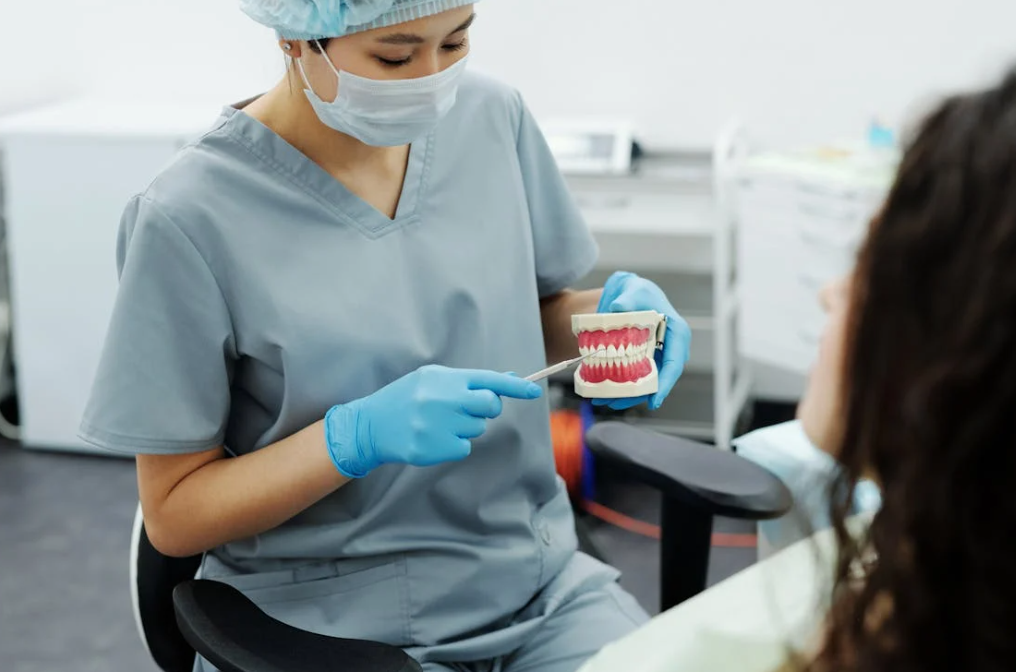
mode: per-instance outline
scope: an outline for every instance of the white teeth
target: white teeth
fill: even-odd
[[[594,353],[586,362],[589,366],[604,368],[612,366],[629,366],[637,363],[652,356],[653,349],[651,341],[637,344],[629,343],[619,346],[603,344],[592,346],[579,347],[580,354],[584,356]]]

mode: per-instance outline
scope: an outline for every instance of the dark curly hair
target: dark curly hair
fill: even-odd
[[[993,88],[947,99],[925,118],[906,147],[895,183],[861,250],[855,272],[848,325],[843,396],[844,427],[838,454],[845,469],[833,492],[852,492],[862,476],[873,475],[883,488],[883,506],[862,538],[853,539],[846,529],[850,497],[832,497],[831,513],[840,550],[827,640],[810,669],[820,672],[989,672],[1016,669],[1016,69]]]

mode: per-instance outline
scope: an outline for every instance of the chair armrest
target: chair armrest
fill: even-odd
[[[647,430],[625,422],[605,421],[594,424],[586,434],[586,444],[597,460],[608,465],[613,469],[660,491],[662,495],[713,515],[742,519],[761,520],[779,517],[788,511],[792,504],[790,492],[778,478],[762,467],[733,453],[704,444]]]
[[[177,621],[184,638],[200,654],[223,672],[335,672],[422,672],[421,666],[399,648],[379,643],[329,637],[300,630],[271,618],[238,590],[224,583],[208,580],[191,580],[178,585],[173,593]]]

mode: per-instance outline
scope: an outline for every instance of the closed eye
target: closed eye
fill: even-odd
[[[402,59],[390,59],[375,55],[375,59],[382,65],[387,68],[397,68],[405,66],[412,62],[412,55]],[[458,52],[464,49],[468,46],[468,40],[464,38],[460,41],[455,43],[442,45],[441,49],[448,53]]]
[[[375,56],[376,60],[383,65],[387,67],[398,67],[406,65],[412,61],[411,57],[407,57],[403,59],[396,60],[384,58],[385,57]]]

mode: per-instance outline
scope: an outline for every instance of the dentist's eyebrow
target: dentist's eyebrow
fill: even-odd
[[[409,33],[392,33],[377,38],[376,42],[384,44],[395,45],[418,45],[426,42],[425,38],[417,34]],[[468,29],[473,23],[476,17],[475,13],[448,35],[450,36]]]

